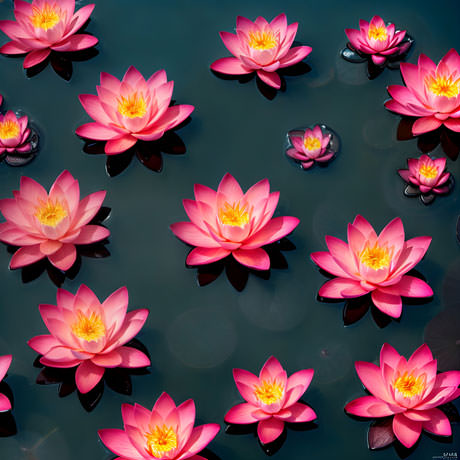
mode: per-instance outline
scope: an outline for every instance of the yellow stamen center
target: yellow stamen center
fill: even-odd
[[[321,143],[319,139],[316,137],[312,136],[308,136],[304,141],[304,145],[307,150],[312,151],[319,149],[321,147]]]
[[[248,223],[250,218],[245,206],[240,207],[240,203],[233,203],[231,206],[227,201],[224,205],[224,208],[219,209],[219,218],[222,224],[240,227]]]
[[[248,43],[251,48],[258,50],[266,50],[271,49],[277,46],[278,42],[277,38],[272,31],[265,32],[255,31],[253,32],[249,32],[249,39]]]
[[[142,117],[146,114],[147,106],[145,101],[142,95],[139,96],[137,92],[126,98],[122,96],[119,100],[118,108],[118,112],[123,116],[130,118]]]
[[[387,32],[386,27],[382,26],[369,25],[368,34],[369,39],[375,39],[373,40],[383,41],[387,39]]]
[[[13,120],[6,120],[2,122],[0,122],[0,139],[9,139],[14,138],[18,136],[20,132],[20,127],[18,122]]]
[[[149,432],[144,435],[147,441],[147,449],[149,453],[153,456],[157,458],[163,458],[164,454],[176,448],[177,448],[177,437],[176,433],[174,429],[163,424],[163,426],[155,426],[154,428],[150,428]]]
[[[436,167],[424,164],[422,164],[422,165],[419,169],[419,174],[423,176],[428,179],[432,179],[436,177],[438,175],[438,171]]]
[[[426,377],[425,373],[415,378],[412,374],[405,373],[396,379],[393,385],[395,389],[399,392],[405,397],[412,397],[418,395],[425,389],[426,383]]]
[[[433,94],[437,96],[444,96],[450,98],[458,96],[460,91],[460,77],[454,80],[452,76],[447,77],[443,75],[436,75],[434,78],[431,74],[425,78],[425,83],[428,90]]]
[[[372,269],[377,270],[388,267],[390,263],[391,259],[390,253],[387,248],[381,247],[377,243],[372,247],[366,246],[359,256],[361,263]]]
[[[264,380],[260,385],[255,385],[254,393],[258,400],[263,403],[269,405],[277,402],[281,400],[284,394],[284,388],[282,384],[275,380]]]
[[[89,316],[84,315],[80,310],[77,314],[78,318],[77,320],[71,327],[72,331],[77,337],[89,342],[90,341],[97,340],[106,335],[106,329],[103,321],[100,315],[92,311]]]
[[[35,216],[42,224],[52,227],[56,227],[68,214],[66,208],[57,200],[54,201],[50,199],[46,200],[48,201],[39,200],[39,205],[36,209]]]
[[[43,29],[45,31],[54,27],[61,19],[58,11],[52,6],[48,3],[45,3],[42,8],[36,6],[32,6],[32,14],[30,17],[31,22],[34,27]]]

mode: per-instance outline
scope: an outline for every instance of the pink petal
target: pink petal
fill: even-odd
[[[125,431],[118,429],[102,429],[97,432],[99,436],[104,445],[114,453],[119,456],[127,459],[136,460],[144,460],[144,456],[141,455],[133,445]]]
[[[222,248],[201,248],[199,247],[192,250],[187,257],[186,261],[187,265],[199,265],[208,264],[224,258],[228,256],[232,252]]]
[[[282,408],[290,408],[290,406],[297,402],[300,398],[305,392],[310,384],[314,374],[314,369],[305,369],[297,372],[293,374],[287,379],[286,392],[286,398]]]
[[[226,47],[230,52],[232,54],[236,57],[238,57],[241,53],[240,41],[236,35],[228,32],[219,32],[220,36]]]
[[[280,89],[281,85],[281,80],[279,76],[276,72],[269,72],[259,69],[257,72],[258,77],[265,83],[270,86],[276,89]]]
[[[107,140],[122,136],[121,135],[120,130],[106,126],[96,122],[93,122],[82,125],[76,129],[76,134],[81,137],[94,140]]]
[[[363,236],[361,232],[351,225],[348,225],[348,237],[350,246],[343,241],[335,237],[327,235],[325,238],[326,244],[332,256],[337,264],[347,273],[349,278],[358,278],[357,274],[357,266],[355,258],[351,252],[355,253],[358,246],[361,250]],[[359,241],[357,240],[359,235]]]
[[[0,393],[0,412],[3,412],[11,410],[12,406],[10,401],[4,394]]]
[[[344,278],[335,278],[322,285],[319,291],[319,296],[327,298],[333,298],[338,299],[358,297],[367,294],[369,291],[363,288],[360,282],[356,280]]]
[[[14,55],[19,54],[24,54],[30,51],[30,47],[25,44],[11,41],[7,43],[0,47],[0,53],[3,54],[9,55],[10,54]]]
[[[94,364],[89,360],[82,362],[78,367],[75,374],[76,384],[79,391],[84,394],[87,393],[97,385],[102,378],[105,371],[105,369]]]
[[[74,245],[69,243],[70,244],[65,244],[56,252],[48,256],[49,261],[56,267],[64,271],[70,269],[73,265],[76,259],[76,249]]]
[[[317,418],[316,413],[308,405],[301,403],[295,403],[286,410],[289,415],[283,416],[282,420],[286,422],[297,423],[302,423],[309,422]]]
[[[237,58],[233,57],[222,58],[217,60],[210,65],[211,69],[217,72],[230,75],[241,75],[251,73],[253,70],[243,65],[241,61]]]
[[[153,411],[155,411],[159,413],[163,418],[166,418],[168,414],[169,414],[176,409],[176,406],[172,398],[165,392],[163,392],[157,400],[153,408]]]
[[[40,335],[32,338],[27,343],[33,350],[42,355],[46,354],[53,348],[62,344],[55,338],[51,335]],[[2,376],[0,380],[3,378]],[[1,376],[1,372],[0,375]]]
[[[289,50],[280,60],[280,67],[282,68],[294,65],[306,58],[310,54],[313,49],[309,46],[300,46],[298,47],[294,47]]]
[[[149,366],[151,363],[149,358],[142,352],[136,349],[129,347],[124,346],[117,349],[117,352],[121,355],[122,361],[119,367],[126,368],[140,368]]]
[[[422,423],[413,421],[401,414],[396,414],[393,419],[393,429],[394,433],[398,439],[405,447],[409,448],[413,446],[416,442],[420,436],[422,427]]]
[[[263,228],[248,238],[244,243],[241,249],[247,250],[257,248],[263,245],[269,244],[279,240],[289,234],[296,228],[300,221],[298,218],[289,216],[282,216],[271,219]]]
[[[80,102],[85,110],[92,119],[99,123],[103,125],[108,125],[111,121],[111,119],[104,110],[100,102],[99,97],[94,95],[88,94],[80,94],[79,97]]]
[[[282,433],[284,429],[284,422],[281,420],[272,417],[271,419],[263,420],[258,423],[257,432],[259,438],[262,444],[267,444],[272,442],[276,440]]]
[[[120,366],[122,362],[121,356],[117,349],[108,353],[100,354],[95,355],[91,360],[95,365],[100,366],[106,368],[112,368]]]
[[[111,338],[111,344],[106,349],[107,352],[115,348],[128,342],[137,335],[144,325],[149,313],[149,309],[139,309],[127,313],[123,325],[119,331],[115,336]]]
[[[98,191],[100,192],[95,192],[82,199],[79,204],[78,209],[75,215],[71,226],[75,229],[83,226],[89,223],[97,213],[102,205],[106,195],[106,191]]]
[[[449,420],[445,414],[439,409],[433,408],[426,412],[429,412],[430,420],[422,422],[423,424],[423,429],[437,435],[446,436],[450,436],[452,433],[451,425]]]
[[[36,262],[44,258],[46,256],[40,251],[40,247],[38,244],[33,246],[26,246],[19,249],[15,252],[10,262],[10,269],[14,269],[21,268],[25,266]]]
[[[388,294],[377,289],[372,292],[372,300],[375,306],[384,313],[394,318],[400,318],[402,311],[402,304],[401,297],[398,295]]]
[[[365,396],[356,399],[352,401],[345,406],[345,411],[353,415],[372,418],[379,417],[389,416],[394,414],[394,411],[390,408],[388,404],[373,396]]]
[[[241,264],[253,269],[260,270],[268,270],[270,267],[270,259],[268,255],[264,249],[260,248],[256,248],[254,249],[238,249],[232,252],[233,257]]]
[[[441,126],[442,122],[434,117],[423,117],[416,120],[412,127],[412,133],[416,136],[428,132],[435,130]]]
[[[57,45],[51,46],[51,49],[60,52],[70,52],[83,50],[94,46],[98,43],[98,39],[92,35],[84,34],[78,34],[70,37],[61,42]]]
[[[108,155],[114,155],[119,154],[127,150],[137,143],[137,138],[128,134],[116,139],[111,139],[106,142],[105,149],[105,153]]]
[[[442,123],[449,129],[456,132],[460,132],[460,118],[449,118]]]
[[[202,425],[194,428],[190,437],[183,449],[183,454],[178,457],[177,460],[181,460],[197,453],[204,449],[214,438],[217,434],[220,429],[220,425],[213,423]]]
[[[380,364],[382,369],[384,363],[388,364],[391,368],[396,369],[401,358],[401,356],[392,346],[386,343],[381,347],[380,358]]]
[[[4,356],[0,356],[0,381],[2,381],[6,374],[11,364],[12,360],[12,355],[2,355]]]
[[[24,60],[23,67],[26,69],[34,66],[45,60],[49,55],[51,51],[49,48],[45,48],[45,49],[30,51]]]
[[[91,244],[105,239],[110,236],[110,232],[107,228],[97,225],[85,225],[81,230],[78,236],[74,239],[72,241],[73,244]]]
[[[329,252],[322,251],[324,252],[315,252],[310,254],[312,261],[322,269],[335,276],[346,278],[349,276],[335,261],[335,260]]]
[[[390,395],[388,394],[386,382],[383,379],[381,369],[377,366],[375,364],[361,361],[357,361],[355,364],[356,371],[361,381],[370,393],[379,399],[385,401],[391,401]]]
[[[216,241],[207,234],[206,234],[194,224],[190,222],[179,222],[171,225],[170,226],[171,231],[180,239],[190,245],[205,248],[218,248],[221,246]]]
[[[226,423],[237,424],[248,424],[257,422],[259,419],[253,415],[257,408],[257,407],[249,403],[243,403],[234,406],[228,411],[224,418]]]

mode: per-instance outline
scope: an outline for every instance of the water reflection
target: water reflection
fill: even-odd
[[[251,273],[267,281],[270,277],[271,269],[287,269],[288,265],[287,261],[281,251],[290,251],[295,249],[295,245],[287,238],[283,238],[279,241],[263,247],[270,259],[270,269],[266,270],[257,270],[246,267],[236,261],[231,255],[216,262],[198,267],[194,266],[187,266],[187,268],[197,268],[197,281],[200,286],[205,286],[216,280],[225,269],[227,277],[233,287],[240,292],[245,288],[250,274]]]
[[[32,264],[21,268],[21,278],[23,283],[29,283],[37,279],[46,271],[50,280],[58,287],[62,286],[66,279],[74,280],[80,271],[82,261],[82,257],[95,258],[105,258],[110,256],[110,251],[105,247],[109,242],[108,238],[98,242],[86,245],[76,245],[77,256],[74,264],[67,271],[63,271],[57,268],[49,262],[48,258],[42,259]],[[101,224],[107,219],[111,212],[111,208],[102,206],[94,218],[88,224],[104,226]],[[7,245],[7,250],[10,254],[14,254],[18,249],[18,247]]]
[[[17,429],[14,417],[12,414],[11,410],[4,412],[0,412],[0,437],[8,437],[17,434]],[[9,385],[3,380],[0,384],[0,393],[4,395],[8,398],[11,403],[12,409],[14,406],[14,400],[13,393]]]
[[[422,153],[428,153],[434,150],[439,145],[440,145],[445,154],[453,161],[457,160],[460,150],[460,134],[449,129],[448,130],[443,124],[441,127],[433,131],[419,135],[417,139],[417,146]],[[397,128],[397,140],[411,140],[418,136],[412,135],[412,126],[418,118],[408,117],[402,117]]]
[[[83,408],[88,412],[93,411],[101,399],[104,391],[104,383],[114,391],[123,395],[132,395],[132,388],[131,375],[145,375],[150,373],[146,367],[142,368],[106,368],[102,379],[92,390],[84,394],[79,392],[76,385],[75,378],[76,367],[70,368],[56,368],[44,366],[40,362],[41,356],[38,356],[33,363],[34,367],[42,369],[36,379],[36,383],[40,385],[48,385],[57,384],[59,397],[65,397],[76,391],[80,402]],[[126,346],[140,350],[150,358],[147,348],[138,339],[133,339],[124,346]]]
[[[155,172],[161,172],[163,167],[163,162],[162,153],[177,155],[181,155],[186,153],[186,149],[185,145],[179,136],[172,130],[166,132],[163,137],[156,141],[139,141],[132,147],[126,151],[116,155],[106,155],[104,149],[105,145],[105,141],[96,141],[86,140],[82,151],[88,154],[100,154],[106,156],[106,172],[111,177],[115,177],[124,171],[130,164],[134,156],[146,167]],[[178,129],[184,126],[190,122],[190,116],[187,120],[177,127]]]

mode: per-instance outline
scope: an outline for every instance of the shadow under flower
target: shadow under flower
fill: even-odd
[[[411,140],[417,137],[417,146],[422,153],[428,153],[432,151],[440,144],[443,151],[453,162],[458,158],[460,151],[460,133],[455,132],[443,126],[433,131],[416,136],[412,132],[412,126],[418,118],[403,116],[398,124],[397,133],[397,140]]]
[[[93,411],[101,399],[104,391],[105,384],[114,391],[123,395],[132,395],[132,385],[131,376],[136,375],[146,375],[151,373],[146,367],[142,368],[106,368],[102,379],[92,390],[84,394],[78,391],[75,380],[76,367],[70,368],[59,368],[47,367],[40,363],[41,354],[34,361],[33,366],[41,369],[36,379],[36,383],[40,385],[48,385],[59,384],[58,393],[59,397],[65,397],[76,391],[80,402],[83,408],[88,412]],[[138,339],[134,339],[124,345],[139,350],[150,357],[147,349]]]
[[[0,412],[0,437],[7,437],[15,435],[17,433],[17,429],[14,417],[12,414],[11,410],[4,412]],[[4,395],[8,398],[11,403],[12,409],[14,406],[14,400],[13,393],[9,385],[3,380],[0,384],[0,393]]]
[[[379,310],[372,302],[371,294],[369,294],[354,298],[346,299],[333,299],[321,297],[317,293],[317,300],[323,303],[328,303],[333,304],[345,302],[343,309],[343,318],[344,326],[349,326],[357,322],[364,317],[369,310],[370,310],[373,319],[379,328],[384,328],[393,322],[400,322],[400,318],[393,318]],[[423,298],[414,298],[402,297],[403,305],[422,305],[431,301],[433,297]],[[419,278],[424,281],[427,280],[416,270],[412,270],[406,274]],[[320,273],[329,278],[325,283],[334,277],[329,273],[319,268]]]
[[[46,271],[50,279],[56,287],[61,287],[66,279],[75,279],[79,272],[81,267],[82,257],[95,258],[105,258],[110,256],[110,251],[105,247],[110,241],[106,239],[95,243],[86,245],[76,245],[77,256],[75,262],[69,270],[63,271],[51,264],[47,258],[42,259],[30,265],[25,266],[21,270],[21,276],[23,283],[28,283],[33,281],[41,276]],[[102,206],[99,210],[95,217],[88,223],[90,224],[103,226],[102,222],[106,220],[111,212],[111,208]],[[7,251],[12,254],[16,252],[18,247],[7,244]]]
[[[287,238],[283,238],[279,241],[263,247],[269,255],[270,261],[270,269],[266,270],[257,270],[246,267],[239,263],[230,255],[223,259],[213,263],[201,266],[191,266],[185,265],[189,268],[193,269],[197,268],[197,279],[199,286],[205,286],[211,283],[217,279],[225,269],[228,280],[235,289],[240,292],[244,289],[251,273],[263,279],[267,280],[270,278],[271,268],[278,269],[287,269],[288,265],[287,261],[281,251],[290,251],[295,249],[295,245]]]
[[[163,168],[163,162],[162,153],[174,155],[182,155],[186,153],[186,148],[184,143],[174,130],[166,132],[160,139],[153,141],[137,141],[135,145],[126,151],[116,155],[106,155],[105,152],[105,141],[97,141],[85,140],[83,151],[88,154],[102,154],[106,156],[106,172],[111,177],[115,177],[125,170],[131,162],[135,155],[142,165],[155,172],[161,172]],[[191,119],[190,117],[175,128],[179,129],[189,123]]]

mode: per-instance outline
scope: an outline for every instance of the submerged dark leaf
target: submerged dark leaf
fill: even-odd
[[[370,450],[380,449],[385,447],[393,443],[396,439],[392,428],[392,424],[393,416],[388,418],[380,419],[372,423],[371,424],[368,430],[368,446]]]

